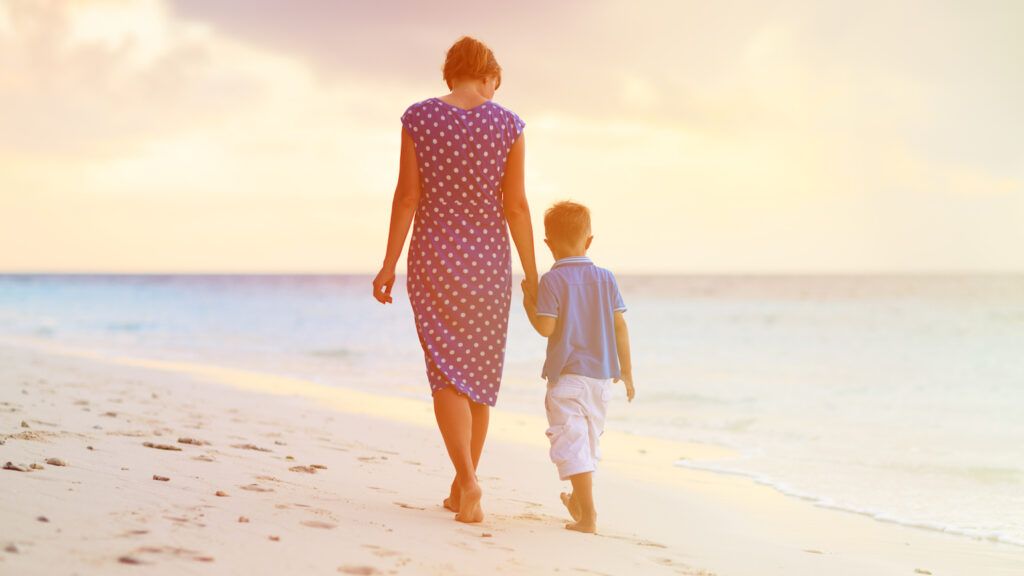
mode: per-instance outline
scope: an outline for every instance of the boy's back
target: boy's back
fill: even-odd
[[[627,310],[613,274],[608,270],[598,267],[586,256],[573,256],[558,260],[550,270],[541,277],[538,289],[536,315],[557,318],[555,330],[548,340],[546,360],[541,375],[548,379],[549,386],[555,384],[561,374],[568,373],[603,379],[620,377],[620,369],[616,349],[614,314]]]

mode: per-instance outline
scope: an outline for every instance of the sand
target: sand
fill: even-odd
[[[645,438],[609,431],[604,442],[605,459],[594,484],[599,512],[599,535],[583,535],[562,529],[567,517],[557,495],[564,487],[547,458],[542,414],[517,414],[496,410],[480,473],[486,518],[482,524],[460,525],[441,504],[452,475],[427,399],[401,399],[231,368],[119,357],[10,339],[0,346],[0,460],[15,469],[0,470],[0,573],[7,574],[236,574],[654,574],[1007,575],[1024,573],[1024,549],[881,522],[862,516],[816,507],[745,479],[670,466],[677,458],[712,459],[724,453],[720,448]]]

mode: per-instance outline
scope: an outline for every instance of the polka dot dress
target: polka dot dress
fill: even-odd
[[[501,183],[509,150],[526,125],[515,113],[491,101],[466,110],[433,98],[410,105],[401,118],[403,126],[414,142],[422,187],[408,257],[407,287],[426,364],[426,372],[433,393],[451,385],[477,403],[495,406],[502,376],[511,294],[510,246],[502,206]]]

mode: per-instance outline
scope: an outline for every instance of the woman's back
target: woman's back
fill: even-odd
[[[422,186],[419,218],[441,215],[451,230],[498,224],[502,225],[500,186],[509,150],[525,125],[517,114],[490,100],[472,108],[464,109],[436,98],[431,98],[409,106],[401,122],[414,141]]]
[[[467,110],[433,97],[410,106],[402,117],[402,124],[414,142],[421,181],[421,192],[408,258],[408,289],[428,367],[428,378],[435,392],[451,385],[477,402],[495,405],[501,377],[511,291],[511,258],[502,205],[501,184],[509,151],[525,125],[515,113],[490,100]]]

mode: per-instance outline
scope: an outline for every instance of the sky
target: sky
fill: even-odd
[[[543,210],[556,200],[573,199],[591,206],[595,239],[590,253],[598,263],[621,273],[841,273],[1024,272],[1024,34],[1024,3],[1013,1],[778,2],[700,1],[345,2],[323,0],[0,0],[0,272],[375,272],[383,258],[390,206],[397,175],[401,114],[410,103],[447,93],[440,71],[447,46],[466,33],[491,45],[505,73],[494,99],[526,120],[527,189],[539,241]],[[538,243],[539,265],[549,267],[551,255]]]

